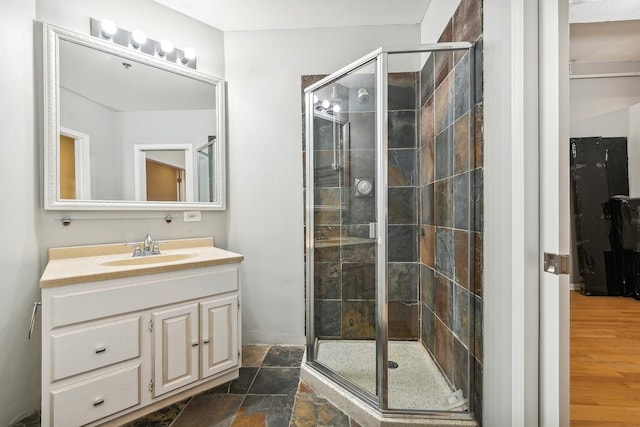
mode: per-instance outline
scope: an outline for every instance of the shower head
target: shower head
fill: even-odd
[[[357,94],[358,103],[365,104],[369,102],[369,94],[367,89],[365,88],[359,88]]]

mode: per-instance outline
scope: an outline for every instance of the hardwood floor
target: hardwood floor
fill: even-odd
[[[571,293],[570,350],[570,398],[571,426],[640,426],[640,302],[632,298],[583,296],[577,290]]]

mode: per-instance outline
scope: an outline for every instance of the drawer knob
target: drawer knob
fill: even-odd
[[[93,406],[96,407],[102,405],[104,403],[104,399],[103,398],[99,398],[97,399],[93,402]]]
[[[97,348],[96,347],[95,353],[97,354],[102,353],[106,351],[106,347],[102,346],[101,346]]]
[[[200,344],[197,342],[193,342],[192,345],[192,347],[196,347]]]
[[[209,339],[207,338],[206,337],[203,341],[203,344],[207,344],[209,343]]]

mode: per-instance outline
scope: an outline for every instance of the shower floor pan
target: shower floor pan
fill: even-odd
[[[458,402],[453,395],[453,390],[430,355],[419,342],[393,341],[389,343],[388,359],[398,364],[398,368],[388,369],[388,400],[390,408],[407,410],[453,410],[460,411],[466,409],[465,401]],[[375,341],[351,340],[320,340],[317,344],[315,360],[375,395],[376,382],[375,364]]]

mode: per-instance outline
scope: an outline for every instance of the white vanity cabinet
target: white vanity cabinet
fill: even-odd
[[[42,426],[70,427],[83,425],[120,424],[204,390],[238,377],[240,352],[239,261],[233,263],[70,284],[42,287]]]

